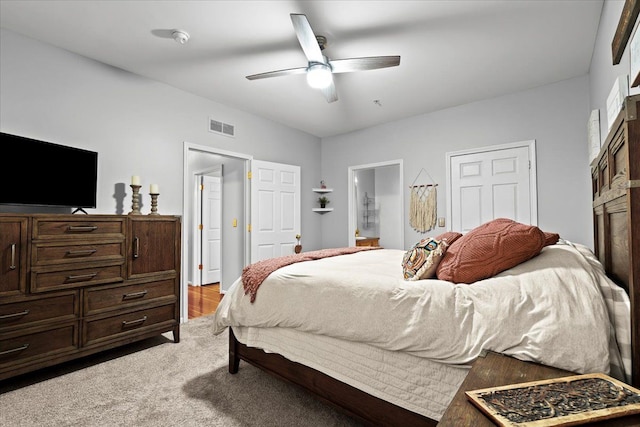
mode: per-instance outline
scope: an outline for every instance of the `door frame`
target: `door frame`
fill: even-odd
[[[191,208],[188,196],[192,190],[192,175],[189,170],[188,157],[189,152],[193,151],[213,154],[219,156],[235,158],[244,161],[245,177],[251,169],[251,162],[253,156],[241,153],[228,151],[212,147],[195,144],[183,141],[183,209],[181,233],[182,244],[181,245],[181,267],[180,290],[181,306],[180,311],[181,323],[186,323],[188,320],[188,276],[190,266],[186,265],[190,261],[189,256],[188,234],[193,220],[188,214]],[[245,208],[243,213],[245,224],[250,224],[250,202],[250,185],[245,178],[243,188],[243,196],[245,203]],[[245,266],[250,258],[250,236],[247,230],[245,230],[243,242],[244,252],[243,250]]]
[[[529,186],[530,207],[531,225],[537,225],[538,221],[537,194],[537,182],[536,149],[535,140],[526,140],[516,142],[475,148],[451,152],[446,152],[446,186],[447,190],[446,195],[446,214],[447,230],[451,232],[453,215],[452,209],[451,158],[463,155],[477,154],[486,152],[525,147],[528,148],[530,165],[529,170],[530,177]]]

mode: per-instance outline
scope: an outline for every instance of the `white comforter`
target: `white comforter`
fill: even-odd
[[[467,285],[435,280],[405,281],[402,274],[402,250],[381,249],[293,264],[277,270],[266,279],[258,290],[255,302],[251,304],[239,278],[224,297],[215,314],[215,333],[221,333],[229,326],[282,327],[365,343],[385,349],[401,351],[449,364],[470,363],[485,349],[581,373],[610,372],[610,357],[621,357],[611,353],[612,326],[607,306],[601,291],[602,282],[612,287],[590,250],[579,245],[559,244],[544,248],[540,255],[493,278]]]

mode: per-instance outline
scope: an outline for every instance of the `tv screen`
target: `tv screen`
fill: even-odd
[[[97,165],[97,152],[52,143],[0,132],[0,146],[4,154],[0,174],[0,204],[45,206],[79,208],[96,208]]]

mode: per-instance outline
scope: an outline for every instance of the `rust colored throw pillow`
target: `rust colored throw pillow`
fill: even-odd
[[[437,268],[437,278],[456,283],[473,283],[480,280],[491,277],[505,270],[513,267],[539,254],[545,243],[545,234],[537,227],[516,222],[510,219],[500,218],[488,222],[477,227],[461,237],[449,246]]]
[[[455,242],[458,239],[463,236],[462,234],[457,232],[452,231],[448,231],[441,234],[434,238],[435,240],[440,241],[445,241],[449,246]]]
[[[544,232],[545,239],[545,243],[544,246],[554,245],[558,242],[559,238],[559,234],[557,233],[548,232]]]

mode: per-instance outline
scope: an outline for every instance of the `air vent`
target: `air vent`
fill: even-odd
[[[209,127],[209,131],[227,136],[234,137],[235,133],[234,125],[229,124],[218,121],[210,118]]]

